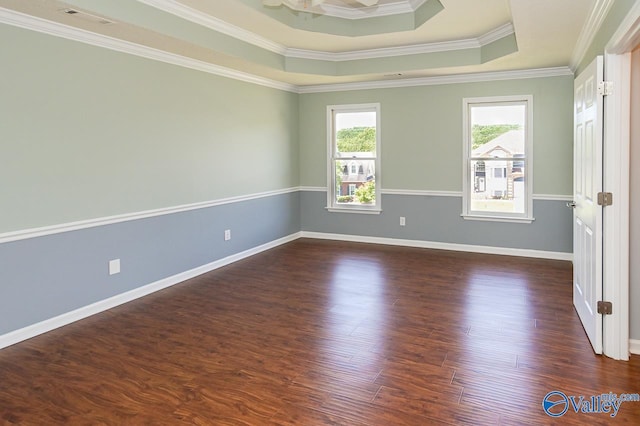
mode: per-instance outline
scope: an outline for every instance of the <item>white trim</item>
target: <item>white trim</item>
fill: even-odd
[[[451,191],[429,190],[415,190],[393,189],[381,189],[381,194],[386,195],[397,195],[420,196],[430,196],[453,197],[462,197],[462,191]]]
[[[533,172],[534,164],[533,155],[534,99],[532,94],[528,95],[515,95],[463,98],[462,102],[463,146],[462,167],[463,189],[463,199],[462,218],[472,220],[508,221],[513,222],[533,222]],[[525,191],[525,209],[523,213],[506,213],[502,215],[494,211],[472,211],[471,206],[471,179],[469,166],[472,159],[471,150],[471,125],[470,108],[476,105],[500,105],[503,104],[516,104],[525,106],[525,148],[524,158],[518,158],[524,161],[525,165],[524,187]]]
[[[300,238],[299,232],[215,261],[201,266],[160,280],[111,297],[74,310],[40,322],[5,334],[0,336],[0,349],[17,343],[99,313],[158,291],[219,268]]]
[[[508,23],[478,38],[421,44],[393,47],[370,49],[335,53],[331,52],[317,51],[290,48],[286,50],[286,57],[315,60],[333,61],[334,62],[392,57],[421,54],[426,54],[459,50],[479,48],[485,45],[514,33],[514,29],[512,24]]]
[[[492,72],[449,75],[443,76],[401,79],[393,80],[384,80],[363,82],[297,86],[298,93],[304,94],[309,93],[322,93],[344,91],[395,88],[467,83],[496,81],[567,76],[573,76],[573,71],[566,67],[555,67],[553,68]]]
[[[516,33],[512,23],[509,22],[479,37],[477,40],[479,42],[480,46],[484,46],[499,40],[510,35]]]
[[[292,9],[302,12],[310,12],[339,18],[349,20],[355,20],[368,18],[390,16],[400,14],[413,13],[427,0],[406,0],[408,1],[375,5],[375,6],[355,8],[349,8],[337,5],[324,4],[308,9],[293,7]]]
[[[629,199],[630,170],[629,169],[630,133],[631,53],[623,54],[605,54],[605,79],[613,82],[614,88],[612,94],[605,96],[604,102],[603,183],[603,190],[614,194],[614,204],[603,209],[603,299],[611,302],[615,308],[612,315],[608,315],[603,318],[603,354],[615,359],[628,360],[629,354]]]
[[[267,87],[297,93],[298,88],[294,85],[265,78],[202,61],[123,40],[69,26],[0,7],[0,23],[14,26],[103,48],[178,66]]]
[[[167,52],[130,42],[91,32],[0,7],[0,22],[9,25],[116,51],[212,74],[276,89],[300,94],[383,88],[394,88],[506,80],[564,76],[573,75],[572,71],[567,67],[465,74],[431,77],[335,84],[298,86],[258,76],[187,57]],[[220,32],[239,37],[230,27],[225,29],[217,28]],[[254,44],[266,49],[254,40]],[[279,47],[271,46],[278,51]],[[248,39],[242,41],[251,43]]]
[[[269,191],[208,201],[142,211],[78,221],[10,232],[0,234],[0,244],[14,241],[78,230],[135,220],[211,207],[251,200],[294,192],[297,192],[300,188],[295,187],[279,190]]]
[[[315,192],[326,192],[328,188],[324,187],[320,187],[306,186],[302,186],[298,188],[300,191]]]
[[[302,238],[322,239],[425,248],[526,257],[540,258],[572,261],[572,253],[554,252],[469,245],[411,240],[322,233],[302,231],[290,235],[192,269],[154,282],[91,304],[23,328],[15,330],[0,336],[0,349],[20,342],[88,317],[137,299],[203,274],[289,242]],[[640,341],[630,341],[632,353],[640,353]]]
[[[250,31],[236,26],[206,13],[190,7],[175,0],[136,0],[139,2],[171,14],[242,41],[278,54],[284,55],[287,50],[286,46],[275,42]]]
[[[357,104],[327,105],[326,110],[327,158],[326,160],[327,172],[327,210],[331,212],[347,212],[373,214],[380,214],[381,210],[381,198],[382,176],[381,160],[382,152],[381,135],[382,131],[381,124],[381,103],[364,103]],[[351,112],[375,112],[376,128],[376,150],[374,158],[366,158],[369,160],[373,160],[375,165],[375,205],[370,207],[356,206],[342,206],[336,203],[336,176],[335,161],[343,158],[337,156],[336,145],[334,141],[336,114]]]
[[[629,351],[631,354],[640,355],[640,340],[630,339],[629,342]]]
[[[452,41],[374,49],[352,51],[339,53],[291,48],[244,29],[236,26],[174,0],[137,0],[142,3],[242,41],[278,54],[293,58],[333,61],[345,61],[430,53],[465,49],[478,48],[515,33],[512,23],[505,24],[477,38]],[[408,3],[398,3],[378,5],[373,7],[356,9],[324,4],[310,10],[316,10],[325,15],[342,17],[346,19],[357,19],[391,15],[401,13],[409,13],[415,11]],[[350,12],[352,16],[345,16],[346,12]],[[332,11],[341,11],[334,15]],[[306,8],[303,12],[309,12]]]
[[[623,54],[631,51],[640,44],[640,2],[636,2],[632,7],[621,23],[617,30],[607,44],[605,51],[611,54]]]
[[[577,41],[570,63],[570,68],[575,71],[584,58],[589,47],[592,43],[596,35],[615,0],[596,0],[588,18],[583,27]]]
[[[372,59],[380,57],[393,57],[418,54],[425,54],[477,48],[481,47],[477,39],[462,40],[439,42],[393,47],[369,49],[336,53],[330,52],[290,48],[286,52],[286,56],[290,58],[294,58],[338,62],[356,60]]]
[[[15,241],[72,231],[158,216],[211,207],[295,192],[327,192],[327,187],[301,186],[265,192],[182,205],[96,218],[22,230],[0,233],[0,244]],[[381,195],[433,196],[450,197],[462,197],[462,192],[454,191],[420,190],[381,189]],[[534,200],[572,201],[572,196],[554,195],[534,195]]]
[[[630,107],[631,63],[630,52],[640,43],[640,3],[636,1],[607,44],[605,51],[605,78],[613,83],[613,93],[605,97],[604,132],[604,190],[614,193],[614,204],[604,209],[603,231],[604,235],[603,288],[603,298],[612,302],[614,307],[613,314],[604,318],[603,330],[604,336],[604,354],[615,359],[627,360],[629,352],[640,354],[640,347],[637,340],[629,340],[629,311],[630,307],[629,282],[629,187],[630,181],[629,164],[630,124],[631,114]]]
[[[540,258],[557,260],[572,261],[573,257],[572,253],[555,252],[535,250],[472,245],[415,240],[400,239],[379,237],[373,237],[354,235],[325,233],[306,231],[301,231],[301,238],[307,238],[357,242],[401,246],[457,251],[523,257]]]
[[[461,214],[461,216],[464,220],[483,221],[499,222],[522,223],[532,223],[535,219],[532,217],[515,217],[501,216],[481,215],[465,214]]]
[[[383,195],[398,195],[417,196],[462,197],[464,192],[460,191],[427,190],[399,189],[392,189],[383,188],[379,191]],[[532,200],[551,201],[572,201],[574,196],[570,195],[541,194],[532,194]],[[299,187],[299,191],[316,192],[323,192],[328,191],[326,187],[303,186]]]
[[[335,213],[363,214],[376,215],[381,214],[382,210],[380,209],[373,209],[359,208],[354,206],[353,208],[326,207],[325,208],[327,211]]]
[[[573,196],[571,195],[564,195],[544,194],[533,194],[532,197],[533,200],[555,201],[573,201]]]

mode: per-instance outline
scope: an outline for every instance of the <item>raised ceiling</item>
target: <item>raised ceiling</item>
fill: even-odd
[[[150,48],[145,56],[170,58],[174,63],[191,61],[199,69],[218,70],[294,87],[473,74],[545,69],[564,69],[568,72],[574,65],[581,34],[601,5],[601,0],[381,0],[375,6],[367,7],[354,0],[328,0],[316,7],[299,2],[298,11],[286,6],[268,7],[259,0],[67,0],[0,0],[0,22],[39,30],[84,41],[83,36],[95,41],[95,34],[107,36],[107,42],[95,44],[111,47],[117,39],[133,50]],[[63,13],[69,8],[81,12],[74,14]],[[100,18],[112,21],[105,24]]]

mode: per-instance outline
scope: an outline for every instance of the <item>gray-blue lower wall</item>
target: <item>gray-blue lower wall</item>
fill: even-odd
[[[534,222],[530,224],[470,221],[461,219],[461,197],[398,195],[384,194],[382,202],[383,212],[379,215],[329,213],[326,209],[326,193],[317,191],[296,191],[198,209],[99,226],[0,244],[0,336],[13,332],[139,288],[303,231],[364,237],[374,237],[567,253],[572,251],[571,213],[563,201],[534,200]],[[109,276],[107,263],[113,259],[121,259],[121,273]],[[233,239],[224,242],[224,229],[231,229]],[[406,227],[399,227],[399,216],[406,217]]]
[[[0,335],[38,323],[157,281],[300,232],[299,192],[292,192],[194,210],[117,223],[0,244]],[[121,259],[121,273],[109,276],[107,263],[113,259]],[[231,241],[224,241],[225,229],[231,229]]]
[[[462,207],[462,197],[382,194],[382,214],[376,215],[327,212],[326,207],[326,192],[318,191],[303,191],[301,195],[301,218],[303,231],[412,240],[454,244],[498,247],[566,253],[571,253],[573,241],[572,222],[572,212],[566,206],[566,201],[554,200],[534,200],[533,213],[535,220],[531,223],[517,223],[465,220],[461,217]],[[401,216],[406,218],[406,226],[401,227],[398,220]]]

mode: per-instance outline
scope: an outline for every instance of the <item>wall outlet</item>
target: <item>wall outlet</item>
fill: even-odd
[[[224,233],[224,240],[227,241],[231,239],[231,230],[225,230]]]
[[[109,275],[112,275],[120,273],[121,269],[120,264],[120,259],[116,259],[109,261]]]
[[[405,226],[406,224],[406,222],[405,217],[400,217],[400,222],[399,220],[400,226]]]

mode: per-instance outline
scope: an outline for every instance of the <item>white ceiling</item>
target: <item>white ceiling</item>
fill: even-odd
[[[297,86],[360,82],[563,67],[574,68],[581,34],[599,4],[599,0],[381,0],[378,7],[365,8],[352,0],[329,0],[316,11],[327,12],[330,16],[316,15],[309,12],[295,13],[288,8],[266,8],[257,0],[126,0],[114,1],[92,0],[0,0],[0,22],[11,23],[16,20],[12,13],[33,17],[99,34],[220,67],[274,81]],[[112,20],[113,24],[104,25],[82,16],[62,13],[64,8],[72,8]],[[324,33],[324,29],[362,30],[378,34],[348,36]],[[417,18],[428,5],[443,8],[421,25]],[[414,22],[414,17],[418,22],[415,28],[397,28],[396,23]]]

